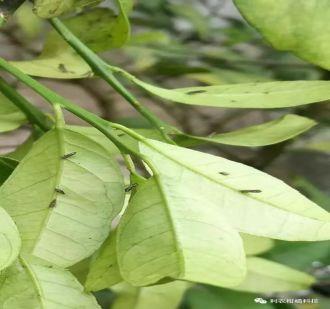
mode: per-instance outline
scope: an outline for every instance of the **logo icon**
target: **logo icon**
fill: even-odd
[[[262,298],[256,298],[253,300],[257,303],[262,304],[266,304],[267,302],[268,301]]]

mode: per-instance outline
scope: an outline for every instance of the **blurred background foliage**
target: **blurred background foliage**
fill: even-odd
[[[304,61],[289,53],[277,51],[261,38],[259,34],[246,23],[230,0],[138,0],[130,17],[133,33],[129,44],[122,48],[108,51],[102,55],[116,65],[125,69],[144,80],[171,88],[198,85],[212,85],[258,81],[285,80],[329,80],[329,72]],[[194,107],[160,101],[132,87],[133,91],[159,116],[179,127],[189,134],[204,135],[223,132],[271,120],[289,112],[310,117],[319,122],[318,126],[296,139],[267,147],[246,148],[221,145],[203,145],[200,149],[257,167],[286,181],[330,212],[329,183],[330,149],[329,136],[330,112],[329,105],[322,104],[277,110],[218,109]],[[206,308],[253,308],[261,306],[253,301],[255,297],[272,298],[319,298],[320,304],[279,304],[267,302],[263,308],[330,308],[330,280],[330,242],[289,242],[275,241],[272,248],[260,256],[312,274],[318,279],[319,283],[314,289],[295,292],[269,294],[247,293],[201,285],[196,285],[189,289],[181,303],[181,308],[201,309]],[[61,81],[57,80],[43,80],[46,84],[105,118],[136,127],[147,127],[146,123],[112,91],[98,79]],[[30,5],[26,2],[0,34],[0,55],[11,60],[31,59],[40,53],[48,25],[31,13]],[[6,153],[28,138],[29,131],[23,127],[16,131],[0,135],[0,152]],[[126,308],[116,301],[116,296],[108,289],[95,294],[104,308]],[[22,86],[17,85],[23,93],[45,109],[41,99]],[[68,115],[69,123],[81,123],[76,118]]]

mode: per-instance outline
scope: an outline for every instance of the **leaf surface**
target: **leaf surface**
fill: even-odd
[[[290,139],[310,129],[317,124],[314,120],[305,117],[289,114],[279,118],[262,124],[251,126],[226,133],[218,134],[208,137],[202,137],[187,135],[177,135],[176,140],[180,145],[187,146],[197,145],[205,142],[225,144],[229,145],[253,147],[271,145]]]
[[[139,187],[132,199],[118,227],[118,239],[117,250],[120,272],[125,280],[135,286],[140,286],[153,284],[164,278],[182,279],[192,281],[223,286],[231,286],[236,285],[243,280],[245,273],[245,266],[243,246],[238,233],[226,223],[217,206],[213,201],[204,200],[202,195],[192,196],[188,189],[197,190],[196,183],[194,188],[187,186],[184,174],[180,175],[176,174],[181,181],[175,181],[175,177],[157,176],[150,179]],[[199,193],[201,186],[205,190],[210,190],[200,184]]]
[[[33,10],[36,14],[37,15],[42,18],[52,18],[60,15],[74,8],[76,8],[88,6],[102,2],[99,0],[35,0],[34,3],[34,8]]]
[[[113,305],[113,309],[148,309],[152,308],[165,309],[174,309],[178,307],[185,291],[188,287],[188,283],[181,281],[175,281],[169,283],[147,287],[133,287],[126,283],[123,283],[116,286],[112,289],[116,292],[117,296]]]
[[[155,86],[142,81],[122,70],[118,71],[133,82],[141,87],[148,92],[164,99],[179,103],[204,106],[234,108],[278,108],[298,106],[328,100],[330,99],[330,81],[281,81],[258,83],[228,84],[217,86],[207,86],[171,89],[167,89]]]
[[[2,94],[0,92],[0,133],[14,130],[21,126],[23,124],[27,122],[25,115],[9,100]]]
[[[246,255],[258,255],[268,251],[273,248],[274,244],[274,240],[270,239],[271,238],[260,237],[252,235],[242,233],[239,235],[241,235],[243,242],[244,248]]]
[[[249,1],[239,0],[235,0],[234,2],[246,20],[260,32],[266,40],[270,42],[276,49],[292,52],[303,59],[329,70],[330,68],[330,27],[329,23],[330,17],[330,8],[328,0],[253,0]]]
[[[0,303],[2,309],[25,309],[29,308],[38,309],[76,308],[87,309],[98,309],[102,308],[97,303],[93,296],[84,292],[83,288],[73,276],[68,271],[53,267],[42,266],[23,258],[21,258],[7,270],[1,286]]]
[[[330,236],[330,214],[281,181],[256,169],[225,159],[152,140],[144,139],[140,143],[140,151],[149,161],[157,173],[144,184],[139,185],[118,227],[118,261],[121,273],[125,280],[136,286],[152,284],[167,277],[199,282],[221,286],[232,286],[239,283],[245,275],[244,264],[244,253],[238,232],[260,236],[288,240],[327,240]]]
[[[22,236],[23,246],[23,252],[28,253],[60,266],[66,267],[72,265],[89,256],[101,245],[109,234],[111,222],[120,211],[124,201],[124,182],[117,163],[111,156],[105,145],[98,144],[84,135],[65,129],[58,128],[48,132],[34,144],[33,148],[24,158],[19,165],[0,189],[0,205],[8,211],[15,221]]]
[[[96,291],[108,288],[122,281],[117,261],[116,244],[116,234],[111,234],[93,258],[91,262],[90,268],[85,285],[86,289],[89,291]]]
[[[260,293],[266,293],[283,292],[307,289],[315,282],[315,279],[311,276],[305,273],[298,271],[286,266],[260,258],[254,257],[249,257],[247,260],[247,265],[248,271],[246,279],[239,286],[232,288],[234,289],[244,291]]]
[[[112,10],[105,8],[97,8],[71,18],[64,21],[67,27],[85,44],[95,52],[100,52],[119,47],[125,44],[130,35],[130,26],[127,15],[130,11],[132,7],[132,0],[126,1],[117,1],[120,13],[117,16]],[[27,61],[17,61],[12,63],[26,74],[52,78],[61,78],[66,79],[90,77],[93,73],[88,65],[53,29],[48,34],[42,53],[35,59]]]
[[[4,209],[0,207],[0,249],[1,247],[0,254],[0,271],[12,264],[17,257],[19,253],[21,246],[21,242],[20,238],[19,233],[15,224],[11,218],[8,214]]]

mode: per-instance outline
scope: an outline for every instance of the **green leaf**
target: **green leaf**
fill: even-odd
[[[180,303],[182,297],[185,291],[188,287],[188,284],[186,282],[178,281],[173,282],[164,284],[147,287],[141,287],[139,288],[131,286],[127,283],[123,283],[116,286],[112,289],[118,294],[112,307],[114,309],[148,309],[152,308],[163,309],[176,309]]]
[[[88,274],[85,286],[88,291],[97,291],[108,288],[122,281],[117,261],[116,246],[116,237],[114,233],[109,236],[109,237],[95,255],[92,260],[90,266],[90,270]]]
[[[118,165],[107,148],[107,144],[103,145],[97,143],[83,135],[68,129],[57,128],[48,132],[40,138],[0,189],[1,206],[5,208],[15,221],[21,234],[23,243],[23,251],[60,266],[66,267],[72,265],[89,256],[99,248],[108,235],[111,222],[120,211],[123,205],[124,197],[124,183]]]
[[[289,114],[279,118],[259,125],[252,126],[226,133],[218,134],[208,137],[201,137],[183,134],[176,136],[176,140],[180,145],[187,146],[197,145],[206,142],[240,146],[246,146],[250,147],[263,146],[279,143],[292,138],[308,130],[317,124],[314,120],[305,117]]]
[[[21,247],[21,242],[19,234],[17,228],[15,224],[11,218],[4,209],[0,207],[0,249],[1,247],[0,254],[0,271],[6,268],[14,262],[18,255]]]
[[[188,306],[188,308],[193,309],[235,309],[241,308],[248,309],[260,309],[260,303],[257,303],[253,300],[256,298],[260,298],[260,295],[249,293],[245,293],[238,291],[209,286],[197,286],[187,291],[185,302]],[[273,305],[268,303],[269,304],[263,304],[262,308],[266,309],[270,309],[274,308]]]
[[[52,18],[63,14],[75,8],[82,8],[88,6],[99,4],[103,0],[35,0],[34,2],[34,6],[33,10],[36,14],[37,15],[42,18]]]
[[[66,26],[85,44],[95,52],[100,52],[119,47],[126,43],[130,34],[130,28],[127,16],[131,8],[132,1],[127,1],[126,5],[120,4],[120,14],[117,16],[112,10],[104,8],[97,8],[76,16],[65,21]],[[82,78],[94,75],[87,63],[53,30],[48,34],[42,53],[35,60],[11,62],[17,67],[27,74],[37,76],[68,79],[73,78]],[[97,27],[91,27],[91,25],[97,25]]]
[[[242,241],[243,239],[244,250],[247,256],[248,255],[258,255],[265,252],[269,251],[274,245],[274,241],[272,239],[268,238],[255,236],[247,234],[241,233]]]
[[[329,23],[330,15],[330,8],[327,0],[255,0],[248,1],[239,0],[235,0],[234,2],[244,17],[253,26],[277,49],[285,51],[290,51],[302,58],[326,69],[330,69],[330,56],[329,52],[330,44],[330,27]]]
[[[65,308],[98,309],[102,308],[97,303],[93,296],[85,292],[79,283],[68,271],[53,267],[39,265],[26,259],[20,258],[17,262],[8,269],[5,274],[5,278],[1,286],[0,301],[1,308],[6,309],[28,309],[26,308],[41,309]]]
[[[25,115],[9,100],[2,94],[0,92],[0,132],[5,132],[14,130],[21,126],[23,124],[27,122]]]
[[[58,16],[71,9],[74,5],[75,0],[35,0],[34,3],[34,11],[39,17],[46,18],[50,18]]]
[[[139,185],[119,225],[117,250],[119,267],[124,279],[134,285],[149,285],[167,277],[223,286],[237,285],[244,277],[244,255],[239,232],[260,236],[288,240],[327,240],[330,236],[330,214],[281,181],[256,169],[222,158],[151,140],[141,138],[140,151],[148,160],[148,165],[152,165],[156,174],[143,185]]]
[[[0,157],[0,186],[2,185],[15,169],[19,162],[13,159],[6,157]]]
[[[155,86],[142,81],[122,70],[118,70],[122,74],[133,82],[149,92],[164,99],[185,104],[217,107],[236,108],[276,108],[291,107],[324,101],[330,99],[330,81],[282,81],[258,83],[229,84],[217,86],[208,86],[181,88],[170,90]]]
[[[244,253],[242,243],[238,233],[226,223],[219,213],[217,205],[203,198],[200,194],[190,197],[189,187],[185,185],[183,178],[180,183],[171,177],[154,176],[138,188],[131,201],[118,227],[118,241],[117,246],[118,262],[121,274],[125,280],[135,286],[141,286],[153,284],[165,278],[172,278],[206,283],[223,286],[234,286],[243,280],[245,273]],[[202,193],[199,187],[198,193]]]
[[[305,273],[293,269],[283,265],[260,258],[254,257],[249,257],[247,260],[247,265],[248,271],[246,279],[240,285],[233,288],[233,289],[237,290],[260,293],[266,293],[283,292],[307,289],[315,282],[315,279],[311,276]]]

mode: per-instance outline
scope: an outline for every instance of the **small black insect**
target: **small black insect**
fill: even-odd
[[[261,193],[262,191],[257,189],[255,190],[240,190],[241,193]]]
[[[55,208],[56,206],[56,204],[57,202],[55,198],[54,201],[53,199],[49,205],[49,208]]]
[[[195,91],[190,91],[185,94],[192,95],[197,94],[204,93],[207,91],[205,90],[193,90]]]
[[[61,64],[58,65],[58,69],[63,73],[68,73],[68,71],[65,65],[61,63]]]
[[[75,153],[77,152],[73,152],[66,154],[61,157],[63,159],[67,159],[77,154]]]
[[[62,189],[56,188],[55,187],[55,192],[59,193],[64,195],[65,193]]]
[[[229,173],[225,172],[220,172],[218,173],[224,176],[226,176],[231,175]]]
[[[137,183],[133,183],[135,184],[132,184],[125,188],[125,192],[127,193],[131,191],[132,189],[136,188],[138,184]]]

